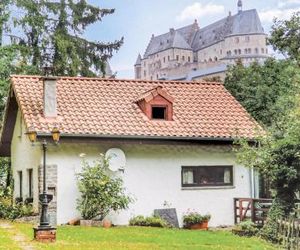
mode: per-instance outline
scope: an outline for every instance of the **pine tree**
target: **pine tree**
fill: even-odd
[[[6,27],[5,26],[6,23],[9,17],[8,7],[10,2],[9,0],[1,0],[0,5],[0,46],[2,46],[3,42],[3,33]]]
[[[53,74],[74,76],[79,75],[84,76],[105,75],[105,64],[108,59],[112,57],[114,51],[117,51],[123,43],[123,38],[109,43],[95,42],[87,40],[83,36],[85,31],[88,26],[102,20],[104,16],[114,13],[114,9],[102,9],[89,4],[84,0],[56,0],[52,1],[42,0],[16,0],[18,8],[22,9],[25,14],[17,20],[16,24],[23,29],[24,35],[20,40],[21,49],[21,53],[26,59],[26,63],[32,64],[36,68],[39,73],[43,73],[43,68],[47,67],[51,69]]]

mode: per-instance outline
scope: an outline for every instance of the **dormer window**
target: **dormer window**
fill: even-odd
[[[152,108],[152,119],[157,119],[166,120],[166,115],[167,107],[159,106],[154,106],[150,107]]]
[[[136,102],[145,115],[147,116],[149,120],[155,120],[172,121],[173,119],[173,103],[174,99],[168,94],[166,90],[160,86],[141,94],[141,96]]]

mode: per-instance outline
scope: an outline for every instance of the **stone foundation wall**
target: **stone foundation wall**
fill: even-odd
[[[57,223],[57,165],[47,165],[46,168],[46,174],[47,178],[46,182],[47,190],[48,194],[52,194],[53,196],[53,200],[49,203],[48,212],[50,217],[50,221],[51,225],[56,225]],[[39,193],[42,193],[43,189],[43,167],[41,164],[39,167],[38,177],[39,179]]]

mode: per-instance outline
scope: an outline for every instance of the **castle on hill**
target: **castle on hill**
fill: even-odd
[[[233,16],[230,11],[228,16],[203,28],[199,27],[197,20],[192,24],[178,29],[171,28],[168,33],[156,36],[152,35],[143,57],[139,55],[134,66],[136,79],[143,79],[154,80],[158,79],[181,80],[196,80],[214,77],[219,77],[224,80],[228,64],[234,64],[237,60],[241,60],[243,64],[247,65],[254,61],[262,62],[269,57],[265,33],[256,9],[247,10],[243,10],[242,0],[239,0],[237,6],[239,11]]]

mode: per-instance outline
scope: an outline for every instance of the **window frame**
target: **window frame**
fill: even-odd
[[[235,166],[231,165],[200,165],[198,166],[182,166],[181,169],[181,186],[182,188],[191,187],[201,188],[220,187],[230,187],[234,185],[233,167]],[[201,183],[185,184],[183,182],[183,176],[184,170],[194,170],[206,168],[213,168],[216,167],[229,168],[230,170],[230,183],[226,183],[218,184],[217,183],[211,184],[199,184]]]
[[[168,106],[166,105],[151,105],[151,120],[167,120]],[[164,110],[164,118],[153,118],[153,108],[163,108]]]

